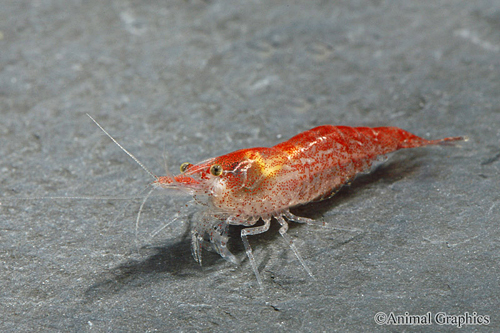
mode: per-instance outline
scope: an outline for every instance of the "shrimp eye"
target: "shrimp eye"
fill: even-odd
[[[180,168],[180,172],[183,173],[184,173],[191,164],[187,162],[185,162],[181,164]]]
[[[222,170],[223,171],[221,166],[217,164],[215,164],[210,167],[210,173],[214,176],[219,176],[222,174]]]

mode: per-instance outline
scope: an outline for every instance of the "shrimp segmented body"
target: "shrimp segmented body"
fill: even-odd
[[[369,171],[374,161],[388,153],[401,149],[448,143],[465,139],[461,137],[453,137],[436,140],[427,140],[395,127],[353,127],[325,125],[317,127],[299,134],[284,142],[269,148],[262,147],[240,150],[194,164],[184,163],[181,167],[181,173],[176,176],[158,177],[153,186],[157,188],[183,190],[196,197],[204,197],[210,212],[203,220],[197,221],[192,231],[192,250],[195,260],[201,264],[201,251],[203,243],[211,243],[214,249],[225,259],[236,263],[237,259],[227,248],[229,225],[242,225],[248,227],[241,230],[241,237],[248,257],[260,286],[263,286],[247,236],[262,233],[269,229],[272,218],[276,219],[281,226],[279,231],[309,274],[314,276],[287,235],[288,221],[303,223],[315,223],[314,220],[293,215],[288,209],[310,202],[328,198],[335,194],[343,185],[352,181],[357,174]],[[265,223],[255,225],[260,219]]]
[[[334,195],[342,186],[351,182],[357,174],[369,171],[373,163],[387,154],[402,149],[420,147],[430,145],[443,145],[466,139],[466,137],[452,137],[436,140],[427,140],[396,127],[354,127],[326,125],[317,127],[299,134],[284,142],[269,148],[261,147],[240,150],[194,164],[182,163],[179,175],[158,177],[149,170],[133,155],[123,147],[95,120],[87,114],[108,137],[155,179],[152,184],[153,188],[181,190],[191,195],[208,209],[195,224],[191,230],[192,252],[194,259],[201,264],[203,245],[211,245],[224,259],[237,264],[237,259],[227,248],[229,225],[239,225],[247,227],[241,230],[241,237],[247,255],[260,287],[262,283],[254,257],[247,236],[266,232],[270,227],[272,218],[276,219],[280,225],[279,233],[290,247],[308,274],[314,278],[313,274],[304,261],[287,233],[289,220],[300,223],[319,224],[314,220],[293,215],[289,209],[310,202],[326,199]],[[137,217],[138,222],[146,198],[142,204]],[[256,225],[262,219],[263,224]]]

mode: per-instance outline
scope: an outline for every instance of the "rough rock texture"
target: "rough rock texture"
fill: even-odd
[[[467,312],[490,316],[489,328],[500,330],[499,242],[500,188],[500,2],[495,0],[461,1],[444,0],[252,1],[244,0],[182,1],[19,0],[2,2],[0,16],[0,331],[151,331],[175,328],[180,330],[367,331],[382,329],[374,321],[375,313],[462,315]],[[280,237],[276,225],[268,233],[250,238],[266,290],[260,291],[247,259],[239,268],[206,251],[202,268],[190,256],[189,222],[196,214],[178,220],[151,238],[151,233],[171,220],[189,198],[173,195],[157,195],[146,204],[136,238],[134,221],[144,193],[139,194],[152,179],[121,151],[84,114],[89,113],[156,174],[164,174],[164,154],[173,173],[185,161],[193,162],[241,148],[272,145],[319,124],[382,126],[398,126],[426,138],[466,135],[471,139],[457,147],[431,147],[399,152],[368,176],[363,176],[330,200],[296,209],[295,214],[325,220],[328,227],[295,225],[288,231],[318,280],[310,279]],[[130,200],[18,199],[36,196],[106,196],[136,198]],[[235,227],[231,246],[241,259],[246,258]],[[434,323],[429,329],[446,329]]]

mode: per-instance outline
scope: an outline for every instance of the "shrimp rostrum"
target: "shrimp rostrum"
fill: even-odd
[[[353,180],[357,174],[369,171],[373,163],[386,154],[401,149],[448,143],[465,139],[461,137],[453,137],[436,140],[427,140],[395,127],[382,127],[372,128],[323,125],[301,133],[284,142],[270,148],[262,147],[238,150],[231,153],[193,164],[183,163],[180,168],[180,174],[173,176],[156,177],[152,185],[156,188],[182,190],[202,201],[208,212],[202,219],[195,222],[192,229],[192,251],[194,259],[201,264],[203,244],[210,244],[217,253],[230,262],[238,263],[237,258],[227,249],[229,225],[240,225],[246,227],[241,230],[241,238],[251,265],[260,287],[262,283],[254,256],[247,237],[265,232],[270,228],[271,221],[275,219],[281,226],[279,232],[293,251],[310,276],[314,276],[301,257],[287,233],[289,221],[302,223],[319,224],[312,219],[295,216],[290,212],[290,208],[331,197],[344,185]]]

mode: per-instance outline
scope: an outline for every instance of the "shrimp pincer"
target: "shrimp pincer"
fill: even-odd
[[[260,287],[262,283],[255,259],[247,237],[268,231],[273,217],[281,226],[279,233],[290,247],[309,275],[313,277],[312,273],[287,234],[289,221],[313,224],[323,224],[311,219],[292,215],[290,208],[331,197],[344,185],[350,183],[358,174],[369,171],[373,163],[386,154],[402,149],[447,144],[466,139],[462,137],[452,137],[436,140],[427,140],[396,127],[382,127],[372,128],[323,125],[301,133],[284,142],[269,148],[261,147],[239,150],[194,164],[183,163],[180,168],[181,173],[175,176],[156,177],[152,184],[154,188],[182,190],[193,196],[208,210],[199,221],[195,221],[191,231],[192,241],[192,253],[195,260],[201,264],[203,246],[210,245],[225,259],[238,264],[237,258],[227,248],[229,225],[246,226],[241,231],[241,238],[251,265]],[[263,223],[256,225],[261,219]]]

